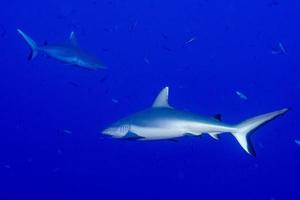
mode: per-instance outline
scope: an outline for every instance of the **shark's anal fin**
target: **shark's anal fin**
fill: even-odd
[[[74,32],[72,31],[70,34],[69,38],[70,44],[74,46],[78,46],[77,39]]]
[[[211,135],[210,136],[216,140],[219,140],[219,134],[222,132],[212,132],[207,134]]]
[[[171,107],[168,102],[169,91],[169,87],[166,87],[162,89],[156,98],[152,106],[153,107],[164,107],[171,108]]]

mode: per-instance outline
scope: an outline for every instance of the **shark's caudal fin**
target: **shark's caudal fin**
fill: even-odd
[[[19,29],[17,29],[18,32],[24,39],[30,47],[31,49],[30,56],[29,54],[28,60],[32,60],[33,59],[37,56],[38,52],[38,47],[32,38],[29,37],[29,36]]]
[[[237,130],[234,132],[232,132],[233,136],[234,136],[245,151],[250,154],[254,156],[255,156],[255,152],[249,139],[249,133],[250,133],[265,123],[287,112],[289,110],[287,109],[284,109],[280,110],[272,112],[265,114],[260,115],[249,119],[235,126]]]

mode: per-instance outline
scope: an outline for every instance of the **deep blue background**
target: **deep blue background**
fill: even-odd
[[[249,0],[245,1],[231,0],[202,0],[172,1],[151,0],[137,1],[122,0],[88,1],[63,1],[11,0],[1,2],[0,13],[0,199],[151,199],[252,199],[272,200],[297,199],[299,195],[300,165],[300,147],[294,143],[294,139],[300,139],[299,111],[300,73],[300,2],[293,0]],[[175,107],[206,115],[222,113],[225,122],[236,123],[255,115],[290,106],[290,112],[259,129],[252,137],[257,154],[256,158],[247,155],[231,135],[225,133],[218,142],[209,137],[184,139],[177,143],[167,141],[155,142],[136,142],[101,139],[100,132],[113,121],[151,105],[157,93],[166,85],[170,86],[170,103]],[[72,30],[76,32],[79,45],[100,58],[109,69],[97,72],[84,70],[41,56],[29,63],[26,59],[30,49],[16,31],[19,27],[41,44],[47,40],[49,44],[64,43]],[[281,41],[289,55],[272,55],[272,51]],[[235,93],[237,89],[250,97],[248,101],[241,100]],[[185,46],[184,43],[194,37],[194,41]],[[72,134],[64,134],[64,129],[71,130]]]

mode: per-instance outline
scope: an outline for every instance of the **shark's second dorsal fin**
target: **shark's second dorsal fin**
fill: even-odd
[[[169,91],[169,87],[166,87],[162,89],[156,98],[152,106],[153,107],[166,107],[171,108],[171,107],[168,102]]]
[[[71,45],[75,46],[79,45],[77,43],[77,39],[74,32],[73,31],[70,33],[69,40]]]

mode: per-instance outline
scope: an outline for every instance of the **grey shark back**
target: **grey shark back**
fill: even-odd
[[[257,116],[244,121],[236,125],[230,125],[222,122],[211,117],[206,117],[183,111],[178,110],[171,107],[168,102],[168,98],[169,90],[166,86],[159,94],[155,100],[151,108],[130,115],[116,122],[102,132],[103,134],[112,136],[116,138],[134,138],[137,140],[152,140],[171,139],[181,137],[188,135],[199,136],[203,134],[208,134],[213,138],[218,139],[220,134],[229,132],[234,136],[244,150],[251,155],[255,155],[255,152],[249,138],[250,133],[262,125],[271,120],[287,112],[289,109],[283,109]]]
[[[39,52],[44,54],[57,60],[73,65],[93,70],[101,69],[105,69],[106,67],[102,64],[96,58],[80,48],[78,46],[77,40],[74,32],[71,32],[68,43],[64,45],[42,46],[37,46],[33,39],[29,37],[29,36],[19,29],[17,30],[19,33],[21,35],[30,47],[31,48],[31,52],[29,56],[29,60],[31,60],[35,58]]]

